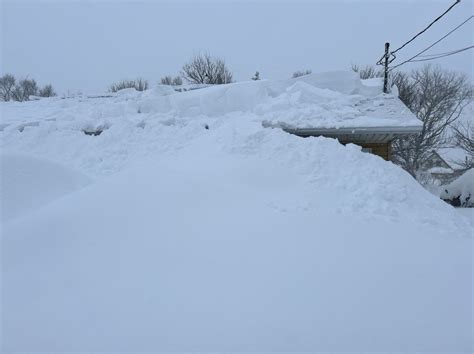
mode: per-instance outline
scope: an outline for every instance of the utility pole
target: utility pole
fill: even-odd
[[[389,55],[389,47],[390,45],[387,41],[385,44],[385,51],[384,70],[384,82],[383,91],[384,93],[388,93],[388,73]]]

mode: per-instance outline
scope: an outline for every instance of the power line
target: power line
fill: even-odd
[[[422,59],[413,60],[410,62],[420,62],[432,60],[441,58],[456,54],[474,48],[474,45],[467,47],[457,50],[439,55],[435,57]],[[395,68],[394,66],[392,69]]]
[[[441,56],[453,54],[456,52],[457,52],[457,50],[453,50],[453,51],[446,52],[433,54],[421,55],[418,57],[423,58],[429,58]]]
[[[420,52],[410,58],[399,64],[391,68],[393,69],[413,60],[414,59],[427,51],[440,42],[446,38],[465,24],[469,21],[474,17],[474,15],[472,15],[469,17],[464,21],[445,35]]]
[[[427,58],[414,60],[406,61],[400,64],[390,68],[390,72],[401,65],[408,62],[421,62],[438,59],[460,53],[474,48],[474,45],[472,45],[467,47],[452,51],[444,53],[440,53]]]
[[[450,11],[453,7],[457,5],[461,0],[456,0],[456,2],[451,5],[448,9],[434,20],[425,28],[414,36],[408,41],[406,42],[401,46],[395,50],[390,52],[393,54],[397,52],[403,48],[410,43],[427,30],[436,22],[439,20]]]

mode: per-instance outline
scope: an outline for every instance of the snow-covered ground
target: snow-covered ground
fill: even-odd
[[[351,76],[335,75],[336,85],[316,75],[299,81],[243,83],[176,93],[163,86],[143,93],[124,91],[111,98],[46,99],[32,102],[1,104],[3,129],[0,133],[2,178],[2,334],[4,351],[82,352],[155,351],[301,351],[468,352],[472,350],[472,230],[468,218],[429,193],[400,168],[373,155],[362,153],[359,147],[324,138],[298,138],[280,130],[262,127],[263,120],[280,121],[286,111],[290,124],[308,109],[307,123],[341,126],[367,120],[376,125],[396,123],[397,98],[373,95],[375,86],[364,85]],[[390,105],[387,117],[372,118],[365,108],[377,101]],[[105,129],[99,136],[84,135],[82,129]],[[321,121],[310,122],[310,113]]]
[[[457,208],[456,210],[468,220],[472,227],[473,229],[474,227],[474,208]]]

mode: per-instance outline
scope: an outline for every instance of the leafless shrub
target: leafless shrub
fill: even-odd
[[[41,97],[51,97],[56,96],[56,94],[51,84],[47,84],[49,85],[45,85],[44,87],[40,89],[38,95]]]
[[[177,76],[173,79],[172,84],[172,85],[177,86],[179,86],[183,84],[183,81],[181,77],[179,76]]]
[[[166,77],[162,77],[161,80],[160,79],[162,85],[172,85],[173,80],[172,76],[164,76]]]
[[[13,89],[11,96],[12,99],[16,101],[25,101],[29,100],[29,97],[38,95],[38,87],[36,81],[33,79],[23,79],[18,82],[18,83]]]
[[[16,80],[14,76],[10,74],[5,74],[4,76],[0,77],[0,100],[5,101],[10,101],[15,86]]]
[[[307,70],[297,71],[296,71],[292,74],[292,78],[295,78],[311,74],[312,72],[312,70],[308,69]]]
[[[109,92],[116,92],[123,89],[130,88],[134,88],[138,91],[143,91],[148,89],[148,81],[142,78],[138,78],[134,80],[125,80],[112,84],[109,89]]]
[[[166,85],[179,86],[183,84],[182,78],[179,76],[173,77],[169,75],[162,78],[161,79],[161,83],[162,85]]]
[[[251,79],[255,81],[261,80],[260,79],[260,75],[259,71],[256,71],[254,75]]]
[[[214,58],[207,54],[200,54],[195,56],[187,63],[182,67],[182,76],[189,82],[195,84],[224,84],[232,82],[232,74],[226,65],[224,60],[219,58]]]
[[[372,78],[383,77],[384,73],[383,69],[368,65],[361,67],[357,64],[352,64],[351,69],[355,72],[359,73],[361,79],[363,80]]]

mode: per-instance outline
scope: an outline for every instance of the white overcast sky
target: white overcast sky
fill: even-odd
[[[172,1],[83,1],[1,0],[1,74],[10,72],[20,77],[28,76],[36,79],[39,84],[52,83],[60,93],[70,90],[87,92],[105,90],[111,83],[120,79],[141,76],[155,83],[164,75],[178,73],[183,63],[200,50],[225,59],[238,81],[247,80],[258,70],[263,78],[275,79],[288,77],[297,69],[311,69],[315,72],[348,69],[352,63],[373,64],[383,54],[384,41],[390,41],[393,49],[402,44],[450,6],[455,0],[341,1],[294,0]],[[398,53],[397,63],[420,51],[459,24],[473,13],[473,0],[462,0],[451,12],[433,26],[420,38]],[[428,52],[439,53],[473,45],[474,19]],[[465,72],[473,78],[473,49],[463,53],[434,61],[446,68]],[[404,69],[412,69],[414,64],[407,64]]]

